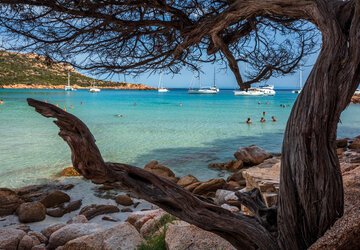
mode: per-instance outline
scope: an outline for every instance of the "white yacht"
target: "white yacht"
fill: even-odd
[[[100,92],[100,89],[95,86],[95,82],[94,81],[91,87],[88,92],[95,93]]]
[[[302,89],[302,70],[300,67],[299,80],[299,89],[297,90],[293,90],[292,93],[297,93],[297,94],[301,93]]]
[[[263,96],[265,95],[264,92],[263,92],[256,88],[250,88],[246,90],[235,90],[234,93],[235,96]]]
[[[163,74],[161,74],[160,77],[158,87],[158,92],[167,92],[170,90],[165,88],[164,87],[162,79]]]
[[[265,84],[267,85],[260,86],[259,91],[260,91],[264,93],[264,95],[272,96],[276,94],[276,90],[275,92],[274,87],[273,85]]]
[[[360,94],[360,89],[357,89],[354,94]]]
[[[191,87],[193,80],[194,76],[192,79],[191,84],[190,82],[190,87],[188,91],[189,94],[217,94],[219,90],[215,87],[201,87],[200,75],[199,78],[199,87],[196,89],[191,89]]]
[[[64,90],[67,91],[75,91],[76,89],[70,86],[70,73],[68,70],[68,82],[67,86],[64,87]]]

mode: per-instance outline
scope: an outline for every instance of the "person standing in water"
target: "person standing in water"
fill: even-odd
[[[260,121],[260,122],[264,123],[262,122],[266,122],[266,120],[262,117]]]
[[[248,118],[247,121],[248,124],[251,124],[252,122],[250,118]]]
[[[271,117],[274,123],[275,122],[277,121],[274,116]]]

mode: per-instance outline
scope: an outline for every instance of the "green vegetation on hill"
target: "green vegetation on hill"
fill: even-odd
[[[7,52],[0,49],[0,86],[5,85],[19,84],[32,85],[32,84],[39,85],[63,85],[67,84],[68,69],[70,68],[70,73],[71,85],[76,85],[84,87],[90,86],[94,81],[97,86],[106,87],[113,87],[126,86],[125,82],[102,81],[91,78],[74,71],[72,67],[67,66],[62,63],[58,63],[33,53],[24,54],[20,53]]]

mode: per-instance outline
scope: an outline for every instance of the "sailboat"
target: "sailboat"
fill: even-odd
[[[160,77],[158,87],[158,92],[167,92],[170,90],[165,88],[164,89],[163,81],[163,77],[162,79],[163,74],[161,74]]]
[[[214,91],[219,92],[219,88],[216,87],[216,83],[215,72],[215,67],[214,70],[214,85],[211,87],[209,88],[212,90],[216,90]]]
[[[217,94],[218,92],[218,90],[215,85],[215,87],[201,87],[201,83],[200,76],[199,74],[199,85],[198,89],[191,89],[192,84],[194,76],[193,77],[191,81],[190,86],[188,92],[190,94]]]
[[[93,80],[93,82],[91,86],[91,87],[88,92],[95,93],[100,92],[100,89],[95,86],[95,80]]]
[[[263,92],[264,94],[265,95],[272,96],[276,94],[276,91],[274,89],[274,85],[265,84],[265,85],[260,86],[259,91]]]
[[[245,90],[234,90],[234,95],[237,96],[263,96],[265,95],[264,92],[260,91],[260,89],[256,88],[249,88]],[[247,64],[245,64],[245,75],[247,71]]]
[[[301,93],[302,89],[302,70],[300,67],[299,78],[299,85],[300,89],[296,90],[293,90],[292,93]]]
[[[77,89],[74,89],[74,88],[70,86],[70,71],[68,71],[68,85],[64,87],[64,90],[67,91],[74,91]]]

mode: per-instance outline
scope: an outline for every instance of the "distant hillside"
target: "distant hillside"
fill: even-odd
[[[94,80],[97,87],[104,88],[137,89],[141,89],[148,90],[155,89],[142,84],[132,84],[123,82],[103,81],[94,79],[81,74],[76,71],[71,67],[62,63],[58,63],[34,53],[27,53],[27,54],[8,52],[0,50],[0,88],[63,88],[67,83],[68,69],[70,72],[71,85],[77,88],[89,88],[91,84]]]

